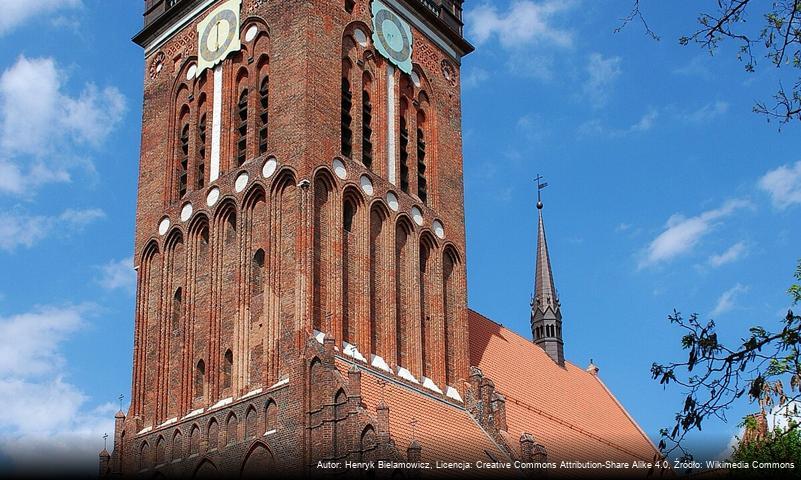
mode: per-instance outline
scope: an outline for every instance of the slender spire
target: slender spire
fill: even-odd
[[[559,304],[558,295],[554,284],[552,271],[543,218],[542,207],[542,203],[538,202],[538,237],[534,301],[536,305],[544,309],[550,307],[555,310],[559,308]]]
[[[540,192],[549,185],[542,182],[542,178],[539,174],[536,178],[538,199],[537,205],[538,213],[538,232],[535,281],[533,297],[531,301],[531,324],[534,343],[541,347],[559,365],[564,365],[561,306],[554,281],[545,231],[543,216],[543,205]]]

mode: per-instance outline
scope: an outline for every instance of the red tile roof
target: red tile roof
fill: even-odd
[[[379,403],[383,399],[389,408],[390,434],[400,452],[405,456],[413,437],[412,421],[417,420],[414,429],[414,437],[422,445],[421,460],[427,462],[441,461],[458,462],[481,460],[486,461],[508,461],[509,458],[461,405],[456,405],[443,399],[436,398],[436,394],[427,394],[424,389],[405,385],[403,381],[388,377],[382,394],[378,374],[367,368],[362,368],[361,385],[363,402],[368,410],[374,414]],[[337,366],[341,374],[346,377],[349,365],[337,358]]]
[[[531,434],[547,448],[549,461],[571,460],[578,461],[629,461],[638,460],[651,461],[658,452],[654,445],[597,376],[566,361],[564,369],[558,365],[540,348],[527,339],[471,310],[469,314],[470,342],[470,364],[480,368],[485,376],[493,380],[497,391],[505,396],[508,430],[513,439],[519,439],[522,432]]]

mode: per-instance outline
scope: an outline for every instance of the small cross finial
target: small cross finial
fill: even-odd
[[[105,432],[103,436],[104,440],[104,450],[107,449],[107,442],[108,434],[106,433]]]
[[[123,407],[123,403],[124,395],[122,394],[120,394],[118,398],[120,407],[120,411],[122,411]]]
[[[538,199],[537,206],[538,210],[543,208],[543,204],[541,200],[541,190],[549,186],[548,182],[543,182],[544,177],[538,173],[534,180],[537,182],[537,195]]]

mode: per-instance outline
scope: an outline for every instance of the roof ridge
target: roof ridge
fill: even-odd
[[[530,344],[536,347],[532,342],[521,334],[504,325],[469,307],[468,306],[468,311],[473,313],[490,322],[496,325],[509,332],[513,335],[524,341],[526,344]],[[591,375],[576,364],[570,361],[565,359],[565,364],[569,364],[574,367],[578,370],[586,374]]]

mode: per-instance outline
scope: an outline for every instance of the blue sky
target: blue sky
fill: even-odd
[[[528,337],[528,303],[532,289],[535,243],[534,175],[543,173],[551,185],[545,192],[545,216],[556,282],[562,298],[567,359],[583,367],[592,359],[601,367],[601,377],[655,441],[681,403],[678,390],[665,391],[649,379],[650,363],[682,358],[677,332],[665,319],[673,308],[714,318],[730,340],[752,323],[774,323],[788,306],[786,293],[799,252],[801,165],[799,126],[791,123],[781,130],[750,111],[756,99],[768,99],[780,80],[793,78],[761,62],[756,74],[746,74],[731,45],[712,57],[696,46],[679,47],[677,38],[693,29],[699,2],[644,3],[645,12],[662,41],[649,40],[638,25],[612,33],[629,6],[627,2],[531,0],[485,3],[467,0],[467,33],[478,49],[465,60],[462,70],[469,296],[471,307]],[[131,264],[141,110],[143,52],[129,40],[141,25],[141,1],[6,0],[0,27],[0,162],[0,423],[0,464],[25,463],[32,445],[85,459],[93,472],[104,432],[112,433],[118,394],[129,395],[135,281]],[[724,449],[741,416],[754,408],[744,405],[732,411],[730,424],[710,423],[699,442]]]

